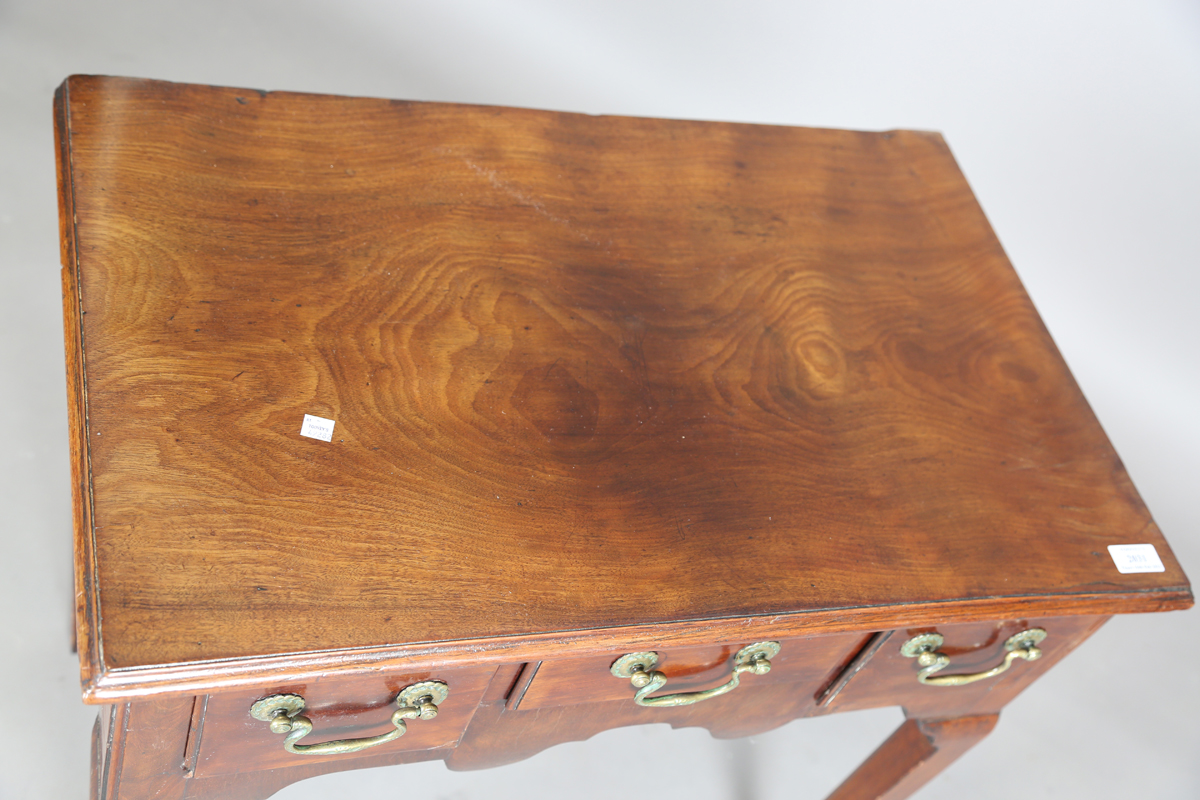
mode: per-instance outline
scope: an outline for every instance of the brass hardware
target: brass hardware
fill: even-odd
[[[637,690],[633,698],[637,705],[649,707],[671,707],[689,705],[727,693],[737,687],[742,673],[751,672],[760,676],[771,670],[770,660],[780,652],[780,644],[776,642],[762,642],[745,646],[736,655],[731,677],[725,684],[705,691],[648,697],[648,695],[663,688],[667,682],[667,678],[663,673],[652,669],[658,662],[658,654],[653,652],[631,653],[621,657],[612,664],[610,671],[616,677],[628,679]]]
[[[940,686],[959,686],[996,676],[1006,671],[1016,659],[1032,661],[1041,657],[1042,651],[1036,646],[1048,636],[1047,632],[1040,628],[1031,628],[1009,637],[1005,642],[1006,655],[1002,663],[986,671],[975,673],[934,676],[935,673],[949,666],[950,658],[937,650],[944,643],[944,637],[937,633],[921,634],[906,641],[901,648],[901,654],[911,658],[915,657],[922,668],[917,677],[921,684]]]
[[[258,701],[251,707],[250,714],[256,719],[270,723],[270,731],[285,734],[284,749],[289,753],[321,755],[353,753],[400,738],[406,731],[406,719],[433,719],[438,714],[438,705],[445,701],[449,693],[449,687],[441,681],[424,681],[407,687],[401,691],[395,701],[399,708],[392,714],[391,721],[395,730],[376,736],[357,739],[336,740],[308,745],[296,744],[312,731],[313,723],[306,717],[299,714],[305,708],[305,701],[301,696],[293,694],[274,695]]]

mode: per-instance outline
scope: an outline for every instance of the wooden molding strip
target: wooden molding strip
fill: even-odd
[[[1127,613],[1175,610],[1192,607],[1191,590],[1185,589],[1126,594],[1096,594],[968,599],[914,604],[835,609],[790,614],[676,622],[661,624],[547,633],[486,639],[417,643],[106,670],[85,684],[83,698],[87,703],[107,703],[147,696],[213,693],[248,687],[266,687],[294,681],[386,671],[414,671],[452,666],[459,663],[494,664],[537,661],[564,656],[577,657],[610,652],[809,636],[964,622],[1080,615],[1111,615],[1116,607]]]

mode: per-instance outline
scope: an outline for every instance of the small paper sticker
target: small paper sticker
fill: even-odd
[[[316,416],[305,414],[300,434],[303,436],[321,440],[331,443],[335,421]]]
[[[1109,545],[1108,549],[1119,572],[1124,574],[1135,573],[1164,572],[1165,568],[1152,544],[1128,544],[1126,545]]]

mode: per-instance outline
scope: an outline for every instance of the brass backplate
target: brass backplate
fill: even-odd
[[[770,641],[751,644],[743,648],[736,654],[735,661],[735,666],[750,664],[757,658],[764,658],[768,661],[778,655],[781,649],[781,645],[778,642]]]
[[[1010,652],[1020,649],[1028,649],[1037,645],[1045,639],[1048,634],[1044,629],[1038,628],[1032,628],[1016,634],[1008,638],[1005,643],[1005,649]]]
[[[434,705],[441,705],[449,695],[449,688],[446,683],[438,681],[423,681],[404,688],[399,694],[396,700],[397,705],[401,707],[416,707],[422,698],[429,697]]]
[[[643,672],[648,673],[658,664],[658,655],[654,652],[639,652],[624,655],[615,661],[610,668],[610,672],[615,676],[628,679],[636,672]]]
[[[305,701],[301,696],[292,694],[278,694],[260,700],[253,704],[250,711],[252,717],[261,721],[271,722],[279,710],[285,710],[289,718],[293,717],[305,708]]]
[[[901,648],[901,655],[911,658],[919,656],[921,653],[935,651],[943,644],[944,638],[941,634],[935,633],[927,633],[918,635],[910,639],[903,644]]]

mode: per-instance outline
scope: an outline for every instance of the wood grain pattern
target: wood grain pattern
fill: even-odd
[[[937,134],[857,132],[623,118],[238,90],[75,76],[60,94],[65,277],[84,689],[93,700],[165,691],[194,692],[278,673],[484,658],[611,638],[637,639],[643,627],[868,625],[877,631],[943,612],[1009,618],[1027,603],[1097,614],[1191,605],[1188,583],[1053,345],[948,151]],[[1163,574],[1117,574],[1106,544],[1153,542],[1168,568]],[[331,444],[298,436],[305,412],[337,420]]]

